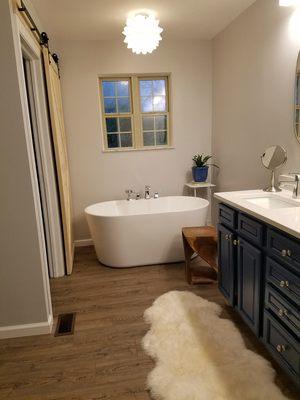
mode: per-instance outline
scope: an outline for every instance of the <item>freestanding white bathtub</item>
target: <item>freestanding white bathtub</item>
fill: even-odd
[[[154,199],[126,200],[103,202],[89,206],[85,210],[89,227],[99,261],[107,266],[119,268],[167,263],[183,261],[184,256],[181,233],[181,227],[206,225],[206,221],[209,202],[205,199],[182,196],[171,196]]]

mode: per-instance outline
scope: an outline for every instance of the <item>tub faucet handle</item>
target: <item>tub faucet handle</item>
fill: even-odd
[[[128,189],[126,190],[125,191],[126,195],[127,193],[127,198],[128,202],[130,200],[132,200],[132,196],[134,192],[132,191],[134,190]]]

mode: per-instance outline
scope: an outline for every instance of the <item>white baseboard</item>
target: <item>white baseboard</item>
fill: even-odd
[[[93,240],[91,239],[84,239],[80,240],[75,240],[75,247],[82,247],[89,246],[93,245]]]
[[[32,336],[45,334],[49,334],[52,332],[53,322],[53,316],[49,315],[48,321],[37,323],[17,325],[12,326],[0,327],[0,339],[14,338],[28,336]]]

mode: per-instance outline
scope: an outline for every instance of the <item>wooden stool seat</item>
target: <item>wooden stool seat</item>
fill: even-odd
[[[218,268],[217,259],[217,233],[215,228],[211,226],[206,226],[202,227],[186,227],[182,229],[182,233],[185,256],[185,269],[186,279],[189,284],[198,283],[212,283],[216,281]],[[208,267],[204,267],[201,272],[196,272],[191,265],[191,258],[195,252],[210,266]]]

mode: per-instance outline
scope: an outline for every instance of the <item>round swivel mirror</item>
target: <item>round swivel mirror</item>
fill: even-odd
[[[275,184],[275,169],[276,169],[282,165],[287,161],[287,155],[286,151],[283,147],[276,145],[277,146],[272,146],[266,149],[266,151],[262,154],[261,159],[263,166],[268,169],[271,170],[271,185],[264,189],[264,190],[268,192],[277,192],[282,190]]]
[[[299,54],[296,69],[295,91],[295,114],[294,121],[295,133],[296,137],[300,143],[300,52]]]

